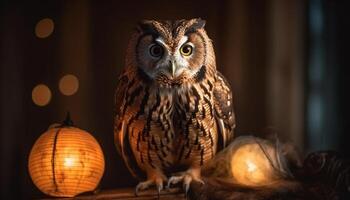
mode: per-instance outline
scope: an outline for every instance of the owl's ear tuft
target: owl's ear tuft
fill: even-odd
[[[137,30],[141,33],[152,33],[156,32],[155,28],[152,22],[152,20],[142,20],[138,22]]]
[[[206,23],[206,21],[200,18],[197,18],[192,26],[194,26],[194,28],[199,29],[204,28]]]
[[[206,21],[200,18],[193,19],[193,22],[194,20],[193,24],[188,27],[186,32],[189,33],[197,31],[199,29],[201,29],[205,27]]]

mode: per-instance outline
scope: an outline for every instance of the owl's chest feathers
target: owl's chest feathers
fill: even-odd
[[[151,119],[147,119],[154,123],[155,126],[159,126],[164,127],[168,125],[169,126],[169,130],[172,134],[172,138],[174,139],[185,136],[188,136],[188,134],[196,134],[201,128],[197,121],[204,120],[209,120],[213,121],[213,112],[212,91],[206,87],[202,84],[194,84],[185,88],[157,89],[153,94],[153,99],[159,99],[158,108],[154,110],[153,114],[150,115],[149,112],[145,112],[146,115],[151,116]],[[164,130],[153,134],[164,136],[166,130]]]
[[[216,132],[216,124],[214,118],[214,105],[211,84],[198,83],[190,85],[186,88],[177,89],[143,88],[145,89],[136,102],[131,106],[136,109],[130,109],[130,113],[128,123],[128,129],[131,134],[131,143],[133,143],[136,150],[134,155],[139,155],[142,161],[143,157],[147,157],[151,160],[158,160],[162,164],[167,163],[168,166],[187,163],[192,156],[198,157],[197,162],[202,163],[215,154],[216,149],[217,137],[212,135]]]
[[[130,107],[127,114],[129,120],[144,121],[149,126],[156,128],[159,126],[163,129],[169,129],[174,132],[179,133],[181,129],[185,128],[183,125],[195,118],[197,119],[212,118],[213,116],[213,110],[212,95],[208,89],[206,94],[199,87],[194,85],[187,89],[175,89],[171,90],[167,89],[159,89],[145,88],[143,93],[140,93],[140,97]],[[148,131],[154,132],[148,128],[152,127],[146,127]],[[154,134],[161,134],[161,131],[157,131],[160,132]]]

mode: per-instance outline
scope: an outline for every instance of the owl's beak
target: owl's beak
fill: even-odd
[[[176,70],[176,66],[174,62],[175,61],[170,61],[170,68],[172,76],[173,77],[175,77]]]

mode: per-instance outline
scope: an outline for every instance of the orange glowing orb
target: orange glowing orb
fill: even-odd
[[[277,179],[274,168],[265,153],[268,153],[270,155],[275,155],[275,149],[271,146],[264,144],[265,152],[258,143],[249,143],[243,145],[239,147],[233,154],[231,162],[232,174],[235,180],[239,183],[244,185],[253,186],[259,186],[268,184]]]
[[[62,197],[72,197],[83,192],[92,191],[98,186],[104,171],[105,163],[103,153],[101,147],[92,135],[85,131],[75,127],[69,126],[58,126],[54,127],[50,127],[48,131],[41,135],[35,143],[30,153],[28,165],[30,175],[35,185],[44,193],[51,196]]]

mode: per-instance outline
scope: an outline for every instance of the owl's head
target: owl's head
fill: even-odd
[[[140,22],[136,32],[132,37],[127,54],[127,64],[131,65],[142,71],[146,76],[160,86],[167,87],[173,87],[180,86],[185,83],[190,83],[195,80],[201,78],[208,68],[215,68],[215,57],[211,41],[204,30],[205,20],[199,19],[167,21],[144,20]]]

